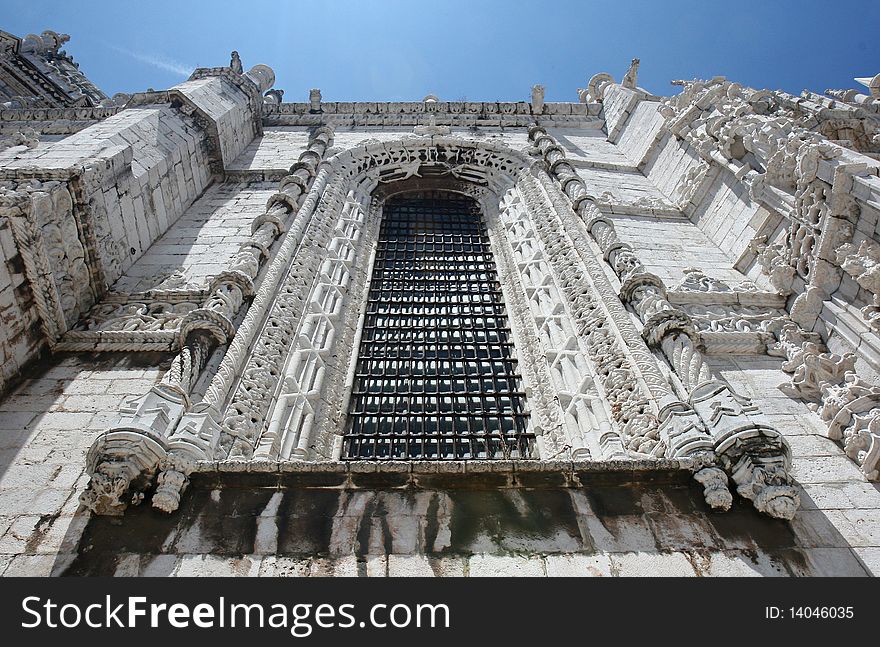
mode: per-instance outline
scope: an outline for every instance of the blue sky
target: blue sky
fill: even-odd
[[[215,2],[148,0],[136,2],[0,0],[0,28],[20,36],[49,29],[72,35],[66,47],[89,77],[108,94],[166,88],[185,79],[192,68],[228,65],[230,50],[239,50],[245,67],[264,62],[276,71],[276,86],[285,90],[285,101],[307,101],[309,88],[320,87],[325,100],[419,100],[430,92],[445,100],[527,100],[533,83],[545,84],[547,101],[577,101],[576,91],[596,72],[609,72],[619,81],[632,57],[641,57],[639,85],[660,95],[674,92],[668,81],[722,75],[754,88],[779,88],[792,92],[857,86],[852,78],[880,73],[880,0],[739,0],[735,2],[680,0],[545,1],[421,0],[259,1]]]

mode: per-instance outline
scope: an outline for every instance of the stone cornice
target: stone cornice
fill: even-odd
[[[526,127],[539,123],[548,126],[560,126],[602,129],[601,104],[568,103],[545,103],[541,113],[534,113],[531,104],[526,102],[321,102],[321,111],[313,112],[309,103],[286,103],[263,106],[263,126],[296,125],[313,125],[321,123],[331,123],[337,126],[404,126],[427,125],[429,120],[438,125]]]
[[[196,462],[190,477],[194,487],[286,487],[331,487],[351,489],[384,487],[426,489],[441,487],[466,488],[472,487],[511,488],[583,487],[591,483],[610,483],[623,484],[639,482],[687,483],[696,464],[689,458],[662,459],[652,458],[637,460],[531,460],[509,461],[505,460],[413,461],[323,461],[319,462],[258,460],[241,461],[229,460]]]

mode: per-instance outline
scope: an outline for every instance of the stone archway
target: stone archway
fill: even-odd
[[[497,223],[499,214],[514,203],[520,217],[544,198],[530,176],[535,161],[505,146],[449,137],[413,138],[391,143],[370,145],[338,154],[329,160],[331,176],[298,252],[299,263],[292,265],[283,282],[276,287],[275,302],[230,394],[221,426],[219,457],[243,460],[331,459],[338,456],[337,443],[345,415],[346,385],[365,285],[368,254],[385,199],[400,192],[429,187],[458,191],[479,200],[488,218]],[[612,295],[587,295],[592,288],[586,280],[580,286],[558,259],[556,272],[569,278],[565,288],[553,285],[557,300],[569,299],[607,321],[595,353],[573,347],[579,344],[573,322],[565,333],[548,331],[553,325],[549,311],[535,321],[526,292],[535,297],[538,285],[519,286],[521,268],[510,258],[502,264],[513,327],[521,339],[516,348],[526,355],[527,379],[538,428],[547,446],[542,456],[574,455],[583,457],[600,448],[599,441],[587,441],[577,436],[602,427],[606,436],[602,457],[626,457],[619,425],[649,422],[652,394],[644,388],[640,367],[633,362],[616,322],[596,308],[599,301]],[[597,373],[588,366],[599,355],[618,358],[607,366],[601,385],[592,384]],[[572,405],[568,415],[578,432],[566,433],[565,411],[560,411],[559,396],[565,391],[565,409],[579,396],[587,398]],[[507,228],[495,226],[494,245],[513,251]],[[543,349],[553,334],[566,337],[549,362]],[[558,382],[573,371],[581,374],[581,384],[567,388]],[[608,384],[620,395],[618,406],[602,407],[609,399]],[[547,265],[543,281],[561,281]],[[531,259],[524,260],[532,273],[539,271]],[[521,195],[524,189],[535,194],[528,200]]]
[[[247,461],[247,471],[275,470],[279,460],[334,461],[345,415],[347,379],[367,277],[368,255],[386,197],[413,187],[439,187],[459,191],[477,199],[489,221],[517,343],[526,371],[525,382],[543,458],[623,458],[639,456],[627,447],[656,447],[658,398],[670,393],[659,369],[598,263],[584,265],[558,216],[558,207],[542,186],[540,162],[499,143],[444,136],[406,138],[392,143],[369,143],[334,155],[321,165],[310,190],[255,295],[201,401],[176,403],[184,410],[175,424],[164,427],[130,424],[106,432],[89,453],[89,471],[116,513],[125,506],[125,497],[139,497],[157,475],[162,510],[175,510],[193,463]],[[163,407],[140,407],[148,416]]]

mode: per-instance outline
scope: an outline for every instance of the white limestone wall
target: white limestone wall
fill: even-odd
[[[264,171],[269,170],[287,173],[289,169],[298,159],[300,154],[306,149],[309,138],[309,128],[302,126],[277,126],[264,128],[263,136],[254,138],[226,168],[229,171]]]
[[[34,298],[25,275],[24,264],[13,238],[11,224],[6,216],[0,216],[0,392],[4,391],[7,383],[14,379],[28,362],[39,354],[45,348],[45,340],[41,329],[39,315],[35,307]]]
[[[577,172],[602,208],[612,212],[631,212],[635,209],[648,212],[671,213],[677,212],[675,206],[638,170],[629,168],[609,170],[603,168],[588,167],[577,168]]]
[[[362,506],[331,513],[334,526],[350,543],[335,543],[332,555],[276,555],[269,537],[258,552],[216,555],[211,552],[213,538],[197,523],[175,529],[173,539],[157,553],[120,552],[116,574],[410,575],[860,575],[880,572],[880,493],[824,434],[824,426],[804,404],[783,394],[777,386],[787,379],[775,357],[713,358],[714,366],[739,390],[752,397],[789,440],[795,457],[794,476],[803,486],[803,508],[791,523],[753,516],[763,537],[731,536],[719,532],[725,518],[700,509],[677,510],[668,496],[637,492],[627,514],[604,516],[582,492],[571,495],[581,533],[579,539],[567,531],[551,537],[476,535],[470,554],[427,557],[406,529],[413,527],[413,513],[395,513],[382,520],[400,532],[405,548],[385,553],[380,541],[360,555],[353,554],[354,533],[343,532],[367,517]],[[144,394],[161,376],[169,358],[142,354],[62,357],[29,368],[26,381],[0,402],[0,575],[62,573],[82,552],[81,536],[91,519],[76,501],[85,484],[82,468],[86,449],[128,397]],[[732,267],[749,233],[757,230],[765,216],[721,176],[713,181],[692,222],[673,205],[675,178],[666,165],[686,168],[689,154],[662,143],[641,174],[634,166],[657,119],[624,91],[606,105],[622,144],[617,148],[591,130],[556,129],[591,191],[610,194],[607,206],[621,239],[631,243],[647,267],[670,284],[680,280],[684,267],[694,265],[733,285],[745,277]],[[153,288],[156,278],[179,269],[199,283],[233,253],[276,183],[217,184],[180,212],[184,215],[164,233],[147,231],[145,254],[128,266],[115,287],[122,292]],[[304,128],[277,127],[245,146],[230,167],[241,172],[283,169],[296,160],[308,136]],[[111,154],[110,164],[141,159],[140,178],[169,161],[135,139]],[[345,148],[369,139],[396,140],[412,129],[339,129],[334,147]],[[525,131],[485,129],[476,136],[498,137],[518,149],[525,148]],[[162,107],[123,112],[161,124]],[[123,213],[127,222],[139,236],[137,212]],[[0,221],[0,245],[6,254],[9,240]],[[642,133],[626,129],[629,112]],[[22,285],[8,269],[12,291]],[[248,509],[247,517],[271,512],[267,509]],[[516,494],[504,493],[515,510]],[[140,138],[148,126],[132,126]],[[236,496],[218,491],[210,497]]]
[[[217,131],[224,167],[233,162],[250,143],[257,134],[257,124],[254,118],[253,108],[249,103],[247,95],[222,76],[212,76],[205,78],[191,80],[175,86],[175,90],[188,98],[191,102],[199,107],[213,124]]]
[[[225,270],[243,242],[250,238],[253,218],[264,212],[268,198],[277,192],[277,181],[265,181],[244,184],[232,182],[212,185],[113,285],[113,291],[126,293],[141,292],[155,288],[173,274],[180,275],[195,287],[205,287],[208,278]]]
[[[812,550],[807,553],[821,561],[820,572],[824,575],[843,575],[854,556],[875,575],[880,575],[880,486],[867,480],[857,467],[827,435],[827,425],[802,402],[788,397],[778,387],[791,378],[780,370],[778,358],[763,356],[728,358],[712,357],[710,363],[739,392],[749,396],[766,415],[771,424],[783,434],[791,447],[793,456],[792,475],[802,487],[801,506],[790,526]]]
[[[749,243],[757,234],[770,214],[756,202],[751,201],[748,196],[748,190],[729,173],[721,171],[710,183],[703,199],[690,216],[703,233],[718,246],[726,251],[734,261],[745,252]]]
[[[686,268],[695,267],[702,269],[707,275],[725,282],[733,287],[747,278],[733,267],[728,254],[688,220],[682,216],[676,217],[655,216],[648,214],[639,215],[613,214],[612,219],[620,239],[632,245],[646,269],[660,277],[668,287],[672,287],[682,279]]]
[[[567,158],[584,166],[597,166],[605,168],[618,169],[633,168],[633,164],[620,147],[608,141],[605,133],[601,129],[575,128],[548,128],[547,132],[556,139],[560,146],[565,150]]]
[[[100,184],[87,197],[94,221],[100,259],[108,283],[112,283],[130,267],[207,186],[209,177],[205,135],[170,107],[156,105],[126,110],[60,141],[34,150],[4,165],[8,171],[34,169],[61,171],[80,166],[94,167],[100,176]]]
[[[651,101],[644,101],[637,104],[629,118],[625,128],[621,132],[617,145],[618,150],[628,158],[632,164],[637,166],[641,165],[652,146],[664,120],[658,111],[659,103]]]
[[[649,150],[642,160],[644,173],[666,196],[675,201],[684,209],[689,211],[693,206],[686,197],[688,183],[687,179],[688,173],[697,173],[701,167],[707,166],[690,147],[684,146],[674,137],[664,133],[657,141],[655,146]],[[655,119],[651,120],[655,128],[659,126],[656,119],[660,114],[654,112]]]
[[[56,562],[73,549],[87,520],[79,510],[78,495],[88,482],[84,472],[86,451],[97,436],[105,430],[126,398],[142,394],[159,380],[167,367],[156,357],[127,357],[111,354],[96,362],[84,356],[70,355],[42,365],[31,365],[25,380],[15,392],[0,400],[0,550],[0,566],[7,574],[48,575]]]
[[[168,93],[150,93],[134,96],[130,107],[58,141],[42,143],[34,149],[12,148],[0,160],[0,167],[10,186],[22,192],[33,177],[38,181],[61,181],[75,205],[75,217],[66,217],[60,208],[42,220],[54,220],[63,230],[64,245],[44,246],[47,257],[57,260],[71,255],[61,248],[75,244],[83,248],[89,271],[72,271],[69,263],[61,263],[67,270],[61,280],[92,294],[85,304],[76,290],[60,290],[60,301],[74,301],[73,307],[62,303],[68,329],[101,293],[123,276],[203,193],[226,161],[231,162],[248,146],[258,130],[252,99],[226,76],[208,73],[205,77],[183,83]],[[8,380],[43,347],[42,331],[30,321],[34,319],[27,290],[16,293],[17,310],[9,307],[12,283],[0,284],[0,295],[6,290],[5,309],[10,324],[0,351],[3,377]],[[171,265],[184,251],[179,245],[172,250],[157,248],[146,263],[134,268],[127,281],[136,276],[150,281],[149,273]],[[218,235],[200,240],[207,248],[214,242],[221,257],[240,241],[240,226],[218,230]],[[14,248],[6,246],[2,260],[10,277],[17,272]],[[53,292],[52,287],[28,274],[30,293]],[[203,281],[207,273],[202,262],[194,273]],[[182,110],[171,106],[186,103]],[[34,213],[41,213],[34,201]]]

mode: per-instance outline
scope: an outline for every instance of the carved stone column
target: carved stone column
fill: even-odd
[[[212,278],[206,300],[182,320],[179,331],[180,350],[161,382],[144,395],[129,402],[109,430],[100,436],[89,450],[86,468],[92,478],[87,489],[80,497],[81,502],[96,514],[120,515],[130,503],[138,503],[157,474],[159,486],[153,498],[153,506],[168,513],[176,509],[195,461],[213,459],[220,439],[219,415],[208,403],[191,408],[189,397],[214,349],[231,341],[235,334],[234,320],[247,299],[254,295],[254,282],[274,242],[285,232],[288,221],[298,211],[332,138],[332,129],[322,127],[314,133],[307,148],[280,184],[278,192],[269,199],[265,213],[254,220],[251,237],[243,243],[227,270]]]
[[[661,437],[669,457],[688,456],[698,460],[695,478],[704,485],[707,500],[714,508],[727,509],[732,501],[719,467],[735,482],[739,494],[751,500],[757,509],[775,517],[791,519],[799,504],[798,494],[787,472],[791,455],[784,438],[763,419],[748,399],[733,392],[728,384],[711,373],[698,346],[696,333],[689,316],[668,302],[663,281],[645,270],[631,247],[618,238],[612,221],[603,215],[591,198],[583,181],[566,158],[564,151],[542,126],[532,126],[528,136],[545,160],[551,175],[571,202],[573,209],[581,218],[621,283],[620,298],[631,306],[644,324],[643,337],[648,344],[661,349],[689,395],[688,402],[672,401],[660,411]]]

